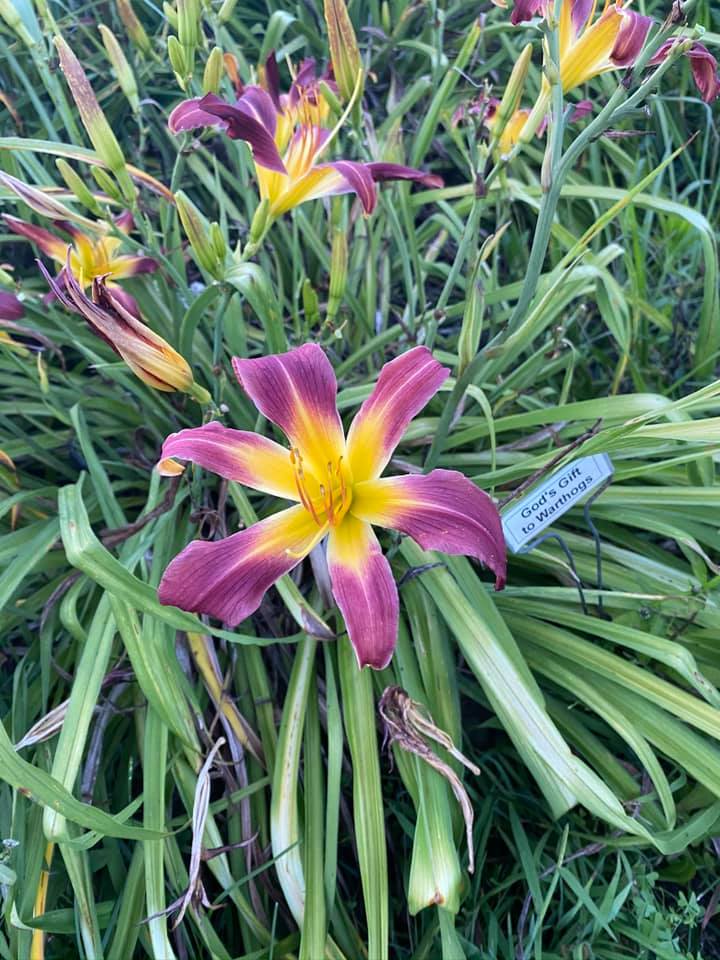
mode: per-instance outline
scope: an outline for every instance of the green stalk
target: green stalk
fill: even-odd
[[[144,825],[150,829],[162,832],[166,829],[165,818],[165,783],[167,763],[168,728],[151,705],[147,707],[143,749],[144,791]],[[165,891],[164,860],[164,840],[148,840],[143,843],[145,881],[145,896],[148,919],[147,924],[154,955],[165,960],[174,960],[175,955],[168,938]]]
[[[371,673],[368,669],[360,670],[348,639],[342,637],[338,642],[338,657],[345,726],[353,766],[353,812],[356,840],[368,929],[368,957],[374,960],[389,960],[388,919],[389,896],[383,803]]]

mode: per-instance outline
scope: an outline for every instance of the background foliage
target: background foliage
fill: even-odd
[[[410,543],[386,539],[401,588],[403,621],[397,657],[382,676],[358,675],[335,615],[325,607],[308,565],[273,591],[241,633],[213,630],[156,603],[154,589],[166,564],[191,538],[220,536],[268,510],[269,502],[199,471],[169,482],[152,471],[165,435],[204,416],[193,399],[153,391],[134,376],[78,318],[47,304],[31,246],[5,231],[0,260],[13,266],[5,287],[21,294],[26,315],[0,344],[2,523],[0,725],[0,889],[4,903],[0,956],[212,957],[583,958],[718,956],[716,836],[720,831],[720,701],[717,454],[720,447],[717,274],[718,138],[714,115],[695,93],[686,64],[676,63],[656,96],[586,145],[564,179],[540,276],[528,283],[528,257],[538,226],[544,139],[536,140],[482,192],[476,182],[483,129],[452,119],[486,85],[501,91],[532,27],[512,28],[502,7],[356,2],[349,5],[368,74],[363,124],[342,131],[343,155],[408,161],[444,176],[441,191],[383,186],[377,211],[366,220],[348,198],[304,205],[275,225],[255,260],[214,281],[190,250],[170,195],[139,184],[134,241],[162,263],[158,273],[126,282],[149,324],[183,353],[229,425],[253,430],[257,415],[232,381],[229,356],[268,353],[310,339],[323,343],[339,372],[341,412],[353,413],[385,360],[420,341],[461,375],[463,322],[481,324],[481,345],[460,410],[448,390],[412,424],[401,459],[461,469],[501,501],[570,443],[613,456],[616,478],[586,514],[575,508],[558,525],[563,537],[511,559],[507,590],[491,597],[488,577],[457,558],[440,567]],[[249,153],[240,142],[169,135],[166,115],[183,96],[165,52],[175,10],[129,0],[92,4],[24,1],[0,6],[1,168],[89,216],[67,187],[58,158],[72,165],[108,217],[125,206],[115,180],[91,177],[95,161],[49,39],[61,32],[81,60],[127,161],[175,193],[181,188],[232,247],[245,242],[257,201]],[[318,4],[226,3],[205,6],[195,58],[195,91],[213,45],[236,55],[243,80],[275,48],[286,80],[285,57],[327,59],[326,31]],[[373,735],[376,697],[392,682],[403,685],[483,772],[463,777],[473,806],[476,871],[469,876],[460,811],[444,779],[396,747],[394,766]],[[116,35],[137,81],[137,100],[121,91],[96,26],[102,21]],[[585,90],[599,110],[620,81],[608,73]],[[340,633],[337,643],[307,635],[309,609]],[[699,2],[689,18],[717,31],[710,2]],[[4,189],[3,211],[43,222]],[[480,247],[503,225],[497,246],[478,266]],[[525,101],[539,88],[539,42]],[[173,925],[189,887],[194,895],[180,924]],[[663,20],[666,6],[649,0],[645,11]]]

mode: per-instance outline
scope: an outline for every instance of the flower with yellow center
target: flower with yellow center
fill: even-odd
[[[230,138],[246,140],[252,150],[261,199],[268,201],[270,219],[275,219],[305,201],[327,196],[353,192],[358,195],[366,214],[371,214],[377,202],[375,183],[392,180],[411,180],[428,187],[442,187],[441,177],[398,164],[380,162],[364,163],[347,160],[328,161],[324,159],[343,121],[330,131],[324,125],[329,114],[329,108],[316,78],[313,61],[305,61],[299,70],[288,95],[278,93],[275,70],[265,67],[264,80],[267,89],[256,85],[246,87],[233,105],[213,94],[182,102],[172,112],[167,123],[172,133],[204,127],[220,127]]]
[[[124,306],[134,314],[139,315],[138,307],[133,297],[116,284],[118,280],[141,274],[156,271],[158,264],[153,258],[142,255],[121,253],[122,238],[105,234],[105,224],[98,224],[98,231],[95,237],[80,230],[76,225],[68,222],[59,222],[55,224],[72,238],[72,244],[43,228],[6,214],[4,219],[11,231],[32,241],[42,252],[62,266],[56,279],[61,286],[65,286],[66,270],[70,271],[82,288],[89,288],[95,279],[102,279]],[[128,212],[115,219],[115,226],[123,233],[129,233],[133,225],[132,216]]]
[[[288,353],[254,359],[234,358],[233,365],[240,383],[262,414],[284,431],[290,449],[260,435],[231,429],[215,422],[169,435],[164,444],[158,471],[170,477],[183,471],[175,459],[188,460],[229,479],[296,504],[220,541],[191,543],[168,566],[159,585],[159,602],[214,616],[234,626],[256,611],[267,589],[327,537],[327,560],[333,593],[344,618],[359,664],[382,669],[391,659],[397,637],[399,598],[391,571],[372,526],[390,527],[410,536],[424,548],[477,557],[495,573],[497,588],[505,581],[506,554],[499,514],[491,499],[461,472],[439,469],[424,475],[381,476],[411,420],[433,396],[449,374],[425,347],[416,347],[384,365],[373,391],[355,416],[346,438],[336,406],[337,385],[332,367],[320,347],[309,343]]]

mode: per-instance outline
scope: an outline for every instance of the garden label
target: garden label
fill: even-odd
[[[598,454],[579,459],[563,467],[508,510],[502,517],[502,524],[508,548],[513,552],[520,552],[529,541],[533,539],[612,475],[614,469],[608,454]]]

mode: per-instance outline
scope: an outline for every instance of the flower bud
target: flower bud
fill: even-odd
[[[492,139],[494,146],[501,142],[506,128],[516,115],[523,93],[532,56],[532,44],[528,43],[524,48],[514,66],[502,98],[493,117],[492,130]]]
[[[116,0],[116,5],[119,17],[123,24],[131,41],[145,54],[151,53],[151,43],[141,23],[137,17],[132,6],[131,0]]]
[[[189,71],[186,62],[184,49],[175,35],[169,35],[167,42],[167,51],[168,57],[177,81],[182,90],[186,90],[189,82]]]
[[[302,292],[303,307],[305,326],[306,330],[312,330],[318,325],[320,320],[318,296],[312,285],[311,281],[306,277],[303,283]]]
[[[139,101],[137,85],[134,73],[128,61],[115,36],[106,26],[101,24],[99,28],[105,49],[112,66],[120,87],[135,113],[139,112]]]
[[[485,296],[483,287],[480,281],[480,265],[482,261],[482,255],[478,254],[470,280],[469,289],[466,300],[461,329],[458,340],[458,363],[457,374],[459,378],[477,354],[480,342],[485,304]]]
[[[80,62],[62,37],[58,35],[53,39],[59,55],[61,68],[65,76],[85,129],[98,155],[117,178],[121,191],[128,202],[134,202],[135,188],[125,166],[125,160],[119,144],[99,104]]]
[[[220,279],[224,272],[224,255],[221,259],[214,244],[209,223],[184,192],[180,191],[175,194],[176,207],[186,236],[190,243],[194,258],[199,267],[215,278]]]
[[[122,197],[118,188],[115,182],[109,174],[102,167],[91,167],[91,174],[102,191],[110,198],[118,202],[122,202]]]
[[[164,1],[162,7],[165,18],[172,29],[177,30],[178,24],[178,17],[177,12],[170,2]]]
[[[67,186],[77,199],[84,207],[97,216],[102,216],[102,211],[98,203],[90,190],[76,171],[71,167],[69,163],[62,158],[56,158],[55,163],[59,173]]]
[[[0,16],[15,33],[26,46],[31,47],[35,45],[36,41],[30,33],[25,25],[15,4],[10,0],[0,0]]]
[[[222,24],[230,20],[234,12],[238,0],[224,0],[217,14],[218,23]]]
[[[68,266],[64,273],[64,284],[60,286],[40,263],[40,268],[56,297],[68,310],[83,317],[91,327],[124,361],[141,380],[154,388],[166,392],[179,391],[194,395],[201,403],[206,391],[194,383],[193,374],[186,360],[163,339],[138,318],[127,310],[122,301],[109,290],[101,278],[94,278],[92,288],[92,299],[86,295],[70,269],[68,256]]]
[[[348,266],[348,250],[346,230],[339,226],[333,229],[331,246],[330,279],[325,323],[330,326],[334,323],[345,292]]]
[[[353,95],[358,79],[358,75],[362,70],[362,63],[355,33],[344,0],[324,0],[324,13],[328,31],[328,39],[334,76],[342,99],[347,103]],[[357,97],[362,95],[362,87]]]
[[[225,70],[225,66],[222,49],[216,46],[212,50],[207,60],[204,70],[202,84],[203,94],[212,93],[218,94]]]

